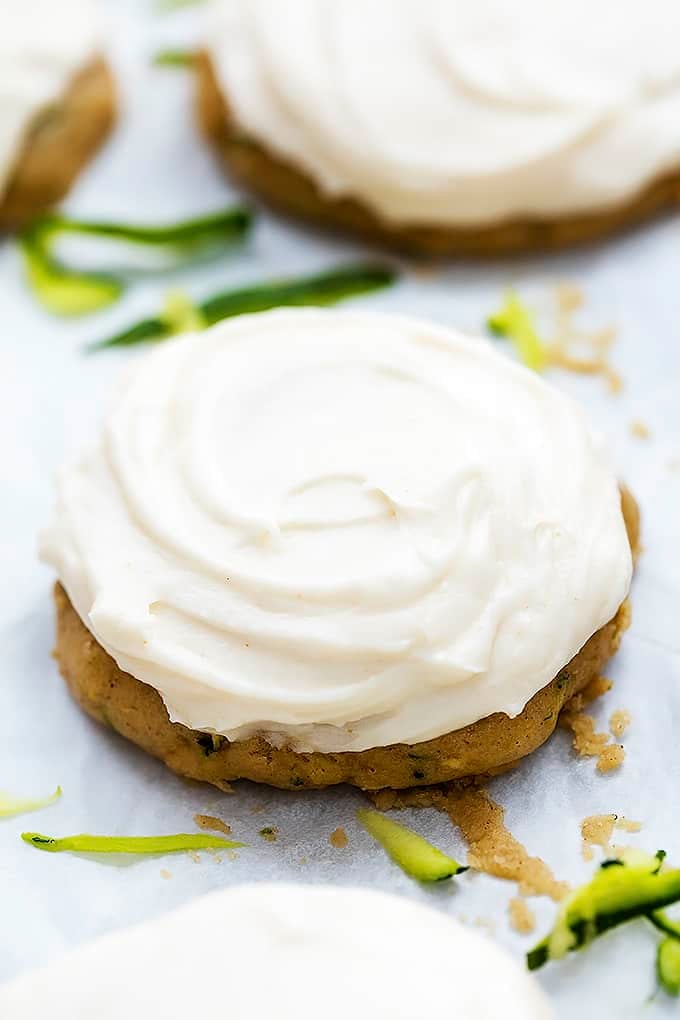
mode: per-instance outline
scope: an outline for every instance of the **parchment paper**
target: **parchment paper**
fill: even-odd
[[[367,254],[364,249],[307,232],[263,212],[248,246],[200,268],[138,281],[124,301],[106,313],[70,323],[43,314],[25,288],[15,245],[0,245],[0,349],[2,580],[0,591],[0,788],[16,794],[45,794],[61,783],[65,794],[59,804],[39,814],[0,822],[0,981],[25,971],[104,931],[159,914],[200,893],[245,879],[369,885],[417,898],[475,924],[485,924],[520,957],[533,942],[510,932],[506,910],[515,885],[472,873],[435,889],[420,888],[401,873],[353,820],[362,795],[348,790],[292,795],[241,783],[232,797],[176,778],[157,762],[87,720],[69,700],[50,655],[53,637],[50,572],[36,560],[36,535],[51,513],[53,471],[93,434],[110,383],[136,351],[86,356],[82,346],[158,308],[166,289],[180,282],[196,297],[241,282],[309,271]],[[529,301],[546,302],[555,281],[572,279],[588,292],[584,323],[596,327],[613,321],[621,328],[614,359],[626,383],[622,395],[611,397],[601,380],[551,372],[555,384],[577,394],[613,449],[619,470],[642,502],[645,552],[635,581],[633,626],[609,672],[616,686],[595,710],[603,729],[612,710],[626,706],[632,713],[624,767],[607,777],[596,775],[593,760],[576,759],[563,732],[511,774],[495,781],[489,792],[506,807],[508,827],[533,853],[542,854],[560,878],[582,881],[593,869],[580,858],[579,821],[586,815],[612,811],[644,823],[639,835],[620,837],[652,852],[661,846],[680,864],[679,758],[680,688],[678,609],[680,605],[680,218],[672,216],[625,237],[575,254],[482,264],[453,263],[427,276],[404,264],[404,279],[390,291],[362,300],[367,307],[406,311],[477,331],[511,281]],[[151,68],[150,55],[163,45],[190,45],[199,30],[200,8],[163,16],[137,0],[109,2],[111,51],[122,81],[124,112],[114,139],[80,184],[66,208],[83,215],[165,221],[222,207],[232,194],[192,128],[189,72]],[[579,955],[540,974],[562,1017],[627,1017],[672,1015],[677,1005],[659,992],[653,1001],[655,936],[642,922],[619,930]],[[248,846],[234,860],[177,856],[109,864],[73,856],[40,854],[20,841],[21,831],[145,834],[192,830],[195,812],[218,814]],[[456,856],[465,854],[463,841],[445,818],[431,811],[408,814],[404,819]],[[555,915],[552,903],[535,899],[539,937]],[[329,834],[338,826],[346,828],[350,844],[342,851],[329,845]],[[630,421],[641,418],[652,431],[648,441],[631,436]],[[279,827],[278,842],[266,843],[257,833],[265,824]]]

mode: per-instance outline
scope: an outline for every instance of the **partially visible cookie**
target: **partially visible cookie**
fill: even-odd
[[[92,61],[75,76],[66,91],[38,114],[29,128],[9,176],[4,191],[0,190],[0,230],[15,230],[65,197],[81,170],[87,165],[109,133],[115,120],[116,104],[113,78],[108,63],[99,58]]]
[[[490,343],[423,320],[307,307],[242,316],[159,347],[138,362],[116,393],[99,442],[59,476],[57,509],[41,540],[42,555],[57,573],[57,658],[72,693],[85,709],[181,773],[220,785],[241,777],[293,789],[347,782],[369,789],[420,785],[495,772],[532,751],[552,733],[563,704],[599,673],[621,639],[638,535],[637,507],[620,489],[578,406],[538,376],[503,356]]]
[[[344,783],[368,790],[409,788],[471,777],[485,777],[506,770],[543,743],[554,732],[563,705],[601,672],[606,662],[617,651],[630,617],[625,605],[611,622],[598,631],[549,685],[535,695],[520,714],[512,719],[499,713],[441,737],[416,745],[401,744],[348,753],[297,752],[289,748],[272,746],[262,735],[237,742],[171,722],[159,692],[120,669],[83,624],[60,584],[54,590],[57,618],[56,658],[71,695],[88,714],[163,761],[176,774],[222,787],[234,780],[245,779],[288,790],[317,789]]]
[[[147,1020],[151,1012],[164,1020],[184,1020],[200,1011],[228,1012],[239,1020],[261,1020],[273,1014],[279,1020],[346,1020],[413,1020],[417,1016],[438,1016],[451,1000],[456,1020],[502,1017],[506,1020],[554,1020],[555,1015],[540,987],[524,967],[492,939],[448,914],[404,895],[398,896],[365,888],[261,882],[220,889],[134,927],[110,932],[0,987],[0,1014],[4,1020],[32,1020],[47,1015],[53,1020]]]
[[[508,5],[495,0],[449,5],[423,0],[420,4],[324,0],[300,5],[281,24],[262,0],[216,0],[205,48],[197,67],[197,118],[204,132],[232,177],[283,212],[326,227],[348,231],[397,250],[433,256],[468,254],[483,256],[562,247],[594,240],[641,222],[680,203],[680,156],[676,126],[680,117],[679,58],[664,40],[668,32],[680,31],[680,12],[672,0],[637,0],[621,19],[614,0],[607,0],[599,18],[585,22],[578,3]]]

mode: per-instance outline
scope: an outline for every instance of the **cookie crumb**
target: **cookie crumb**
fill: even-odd
[[[629,833],[634,833],[639,832],[642,828],[642,823],[640,822],[627,819],[624,817],[617,819],[616,828]]]
[[[195,814],[194,821],[199,828],[221,832],[228,836],[232,831],[231,826],[219,818],[211,815]]]
[[[625,759],[625,751],[623,745],[617,744],[610,744],[599,753],[596,767],[599,772],[604,773],[608,773],[615,770],[620,767]]]
[[[339,849],[343,849],[348,845],[349,840],[344,828],[338,827],[333,831],[329,837],[329,842],[332,847]]]
[[[631,713],[626,709],[618,709],[612,713],[609,722],[610,731],[613,736],[620,739],[631,723]]]
[[[540,857],[530,856],[525,848],[507,829],[504,822],[504,808],[489,797],[485,790],[474,786],[454,783],[437,787],[399,791],[387,790],[368,795],[379,810],[412,807],[432,807],[448,815],[453,825],[459,828],[469,847],[467,863],[476,869],[498,877],[517,882],[522,895],[545,895],[558,902],[569,892],[569,884],[557,880],[548,866]]]
[[[278,828],[272,826],[268,826],[263,828],[259,831],[259,835],[266,841],[271,842],[275,842],[278,837]]]
[[[160,869],[160,877],[166,880],[168,880],[172,878],[172,874],[169,870],[162,868],[164,869]]]
[[[618,334],[616,328],[611,326],[595,330],[583,330],[574,323],[574,315],[584,305],[584,295],[582,289],[569,282],[558,284],[555,290],[555,336],[547,347],[547,363],[578,374],[598,375],[603,378],[611,395],[619,394],[623,388],[623,381],[619,373],[614,369],[609,360],[610,352]]]
[[[596,769],[601,773],[607,773],[619,767],[625,758],[625,752],[622,745],[609,743],[610,737],[607,733],[597,732],[594,718],[583,711],[585,707],[611,689],[612,683],[607,677],[597,676],[587,684],[585,688],[568,701],[560,716],[559,726],[568,729],[572,732],[572,747],[577,754],[583,757],[597,757]]]
[[[521,897],[515,897],[510,900],[508,907],[511,927],[520,934],[530,934],[535,928],[535,916],[529,907],[525,899]]]
[[[201,863],[201,856],[197,851],[193,850],[189,850],[188,855],[194,863]]]
[[[633,420],[630,424],[630,432],[632,436],[640,439],[647,440],[651,438],[651,432],[648,426],[642,420]]]
[[[221,792],[229,794],[233,794],[236,792],[230,782],[224,781],[214,781],[214,784]]]
[[[605,814],[585,817],[581,822],[582,854],[584,860],[589,861],[593,859],[593,847],[598,846],[604,850],[608,850],[617,820],[617,814]]]
[[[581,757],[599,757],[606,748],[609,740],[609,734],[596,732],[595,721],[593,717],[578,709],[567,708],[561,713],[559,725],[570,730],[572,734],[572,745],[575,752]]]

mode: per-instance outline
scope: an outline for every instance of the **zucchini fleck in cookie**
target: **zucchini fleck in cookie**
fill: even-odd
[[[198,63],[197,116],[202,129],[233,176],[280,210],[329,227],[349,230],[396,249],[436,256],[463,253],[480,255],[553,248],[589,241],[642,221],[680,202],[680,57],[673,41],[680,32],[680,8],[671,0],[630,0],[623,18],[618,0],[604,0],[595,19],[586,0],[508,4],[503,0],[473,0],[449,5],[433,0],[377,0],[369,5],[361,0],[301,0],[281,19],[272,17],[268,0],[216,0],[204,53]]]
[[[0,231],[17,229],[64,197],[82,169],[92,157],[111,129],[115,116],[115,99],[113,81],[108,65],[99,54],[100,40],[94,0],[7,0],[0,35],[0,102],[3,112],[0,122]]]
[[[626,605],[639,529],[636,504],[618,485],[575,403],[499,353],[488,343],[418,319],[298,308],[245,316],[163,345],[140,361],[119,391],[97,447],[61,475],[55,521],[42,537],[42,557],[57,569],[57,658],[70,691],[85,710],[167,763],[175,772],[219,786],[241,777],[293,790],[346,782],[368,789],[422,785],[503,770],[537,747],[552,733],[563,704],[596,676],[618,647],[629,616]]]

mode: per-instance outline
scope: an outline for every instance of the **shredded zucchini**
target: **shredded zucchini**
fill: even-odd
[[[665,855],[662,850],[653,857],[636,853],[625,854],[619,859],[606,861],[599,867],[592,880],[574,891],[561,905],[556,922],[550,934],[528,953],[527,962],[530,970],[535,970],[552,960],[558,960],[570,952],[583,948],[598,936],[616,926],[639,917],[656,916],[656,912],[680,899],[680,869],[666,869],[662,867]]]
[[[36,220],[20,234],[19,243],[29,283],[37,299],[52,313],[63,316],[75,316],[87,314],[106,308],[118,300],[126,288],[125,279],[108,272],[86,272],[65,265],[54,253],[56,242],[65,234],[75,234],[112,240],[130,245],[141,245],[167,251],[176,259],[185,260],[206,249],[233,244],[243,239],[252,224],[252,213],[243,207],[231,207],[217,213],[165,226],[146,226],[74,219],[58,214],[48,214]]]
[[[492,333],[510,339],[521,361],[528,367],[536,371],[541,371],[546,365],[546,350],[536,331],[531,313],[521,301],[515,292],[511,290],[506,293],[502,307],[488,318],[487,325]]]
[[[0,793],[0,818],[7,818],[39,810],[53,804],[61,798],[62,794],[61,787],[57,787],[55,791],[49,796],[41,798],[17,798],[4,793]]]
[[[680,941],[676,936],[668,935],[659,943],[656,962],[657,975],[660,983],[667,993],[675,997],[680,996]]]
[[[21,839],[38,849],[51,852],[110,853],[143,854],[162,854],[210,849],[229,849],[243,847],[245,844],[206,833],[185,833],[157,836],[107,836],[84,834],[56,838],[33,832],[24,832]]]
[[[158,67],[181,68],[190,68],[196,63],[196,56],[195,52],[189,50],[171,49],[165,49],[155,53],[153,57],[153,64]]]
[[[283,306],[325,306],[334,304],[344,299],[381,289],[391,284],[396,278],[395,271],[386,267],[369,263],[346,266],[313,276],[254,285],[236,290],[221,292],[191,307],[204,326],[209,326],[223,319],[242,314],[257,312]],[[159,314],[137,323],[120,333],[91,345],[91,350],[133,345],[150,340],[161,340],[177,333],[176,320],[168,319],[167,308]]]
[[[76,316],[98,311],[116,302],[124,292],[124,283],[108,273],[86,273],[67,269],[51,255],[39,237],[29,234],[25,234],[18,240],[28,282],[35,296],[48,311],[61,316]]]
[[[457,862],[416,833],[379,812],[361,808],[357,813],[357,818],[370,834],[383,848],[391,859],[409,876],[423,882],[435,882],[450,878],[467,870]]]

